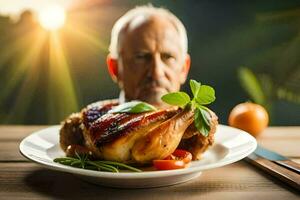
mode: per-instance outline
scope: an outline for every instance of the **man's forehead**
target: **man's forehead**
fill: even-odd
[[[129,23],[127,28],[125,32],[131,34],[129,33],[136,32],[143,32],[144,29],[148,29],[159,28],[163,30],[170,30],[175,32],[178,33],[174,25],[171,21],[170,19],[165,16],[157,15],[150,15],[152,16],[144,15],[140,15],[136,17]]]
[[[124,32],[122,37],[123,41],[123,47],[133,46],[137,48],[145,45],[149,45],[149,40],[154,41],[167,44],[161,46],[170,46],[170,48],[180,48],[179,35],[176,29],[170,20],[165,17],[155,16],[141,16],[134,19],[128,26],[126,31]]]

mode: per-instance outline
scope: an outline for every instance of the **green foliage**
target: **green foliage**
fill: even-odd
[[[211,119],[207,109],[204,105],[210,104],[210,103],[214,102],[216,98],[215,96],[215,92],[213,88],[207,85],[201,85],[201,83],[194,80],[190,80],[190,87],[193,95],[193,99],[190,98],[189,95],[184,92],[176,92],[167,94],[162,97],[162,100],[167,103],[171,105],[175,105],[184,108],[188,105],[191,105],[192,109],[194,109],[195,114],[194,117],[194,122],[195,126],[199,132],[205,136],[208,136],[210,129],[210,121]]]
[[[277,82],[272,79],[271,75],[267,74],[261,74],[255,75],[250,69],[245,67],[241,67],[238,71],[238,77],[243,88],[248,94],[252,101],[259,104],[263,105],[271,113],[271,106],[275,100],[284,100],[286,101],[300,104],[300,93],[295,91],[290,87],[288,87],[289,83],[292,80],[288,78],[286,80],[281,82]]]
[[[191,101],[189,95],[184,92],[172,92],[174,93],[169,93],[161,97],[162,100],[167,103],[171,105],[179,106],[179,107],[183,108]]]
[[[265,93],[264,95],[263,89],[259,81],[253,72],[249,69],[245,67],[241,67],[238,71],[238,76],[242,86],[252,99],[253,101],[259,104],[264,105],[266,100]]]
[[[210,129],[210,120],[209,122],[210,117],[209,113],[204,108],[200,107],[200,108],[195,110],[195,114],[194,119],[195,126],[199,132],[203,134],[204,136],[208,136]]]
[[[127,165],[126,164],[113,161],[97,160],[91,160],[89,159],[87,154],[81,155],[79,155],[76,151],[76,158],[70,157],[55,158],[53,161],[57,163],[58,163],[69,166],[79,168],[91,170],[101,171],[105,171],[110,172],[119,173],[119,169],[124,169],[129,170],[135,172],[141,172],[141,170],[137,168]]]
[[[127,102],[119,105],[114,108],[113,109],[108,112],[110,113],[140,113],[144,112],[155,111],[156,109],[155,107],[147,103],[139,101],[130,101],[132,102]]]
[[[211,103],[215,101],[215,92],[213,88],[207,85],[201,85],[199,89],[198,90],[196,98],[194,97],[198,104],[202,105],[206,105]]]

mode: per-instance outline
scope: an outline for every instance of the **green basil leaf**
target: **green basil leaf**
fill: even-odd
[[[190,80],[190,87],[194,97],[196,97],[199,91],[201,84],[201,83],[194,80]]]
[[[195,109],[194,122],[194,124],[197,129],[203,136],[207,137],[210,131],[210,127],[205,121],[205,114],[202,113],[201,109],[197,109],[199,108]]]
[[[151,105],[144,102],[140,102],[142,103],[138,103],[138,104],[131,108],[130,113],[139,113],[144,112],[155,111],[156,109],[155,107]]]
[[[111,110],[110,109],[109,113],[140,113],[144,112],[155,111],[156,109],[155,107],[147,103],[139,101],[130,101],[132,102],[127,102],[119,105],[115,107]]]
[[[174,93],[169,93],[161,97],[162,100],[166,103],[171,105],[175,105],[180,107],[183,108],[190,102],[190,98],[189,95],[184,92],[172,92]]]
[[[215,102],[216,97],[215,96],[215,92],[213,88],[207,85],[201,85],[196,98],[197,103],[201,104],[202,105],[206,105],[212,103],[214,100]]]
[[[210,115],[206,107],[202,106],[200,106],[200,110],[203,117],[203,120],[205,124],[209,127],[210,127],[210,123],[211,119]]]

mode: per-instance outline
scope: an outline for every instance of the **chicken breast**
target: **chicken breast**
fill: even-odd
[[[127,163],[140,163],[133,154],[135,147],[136,143],[143,140],[142,138],[149,134],[153,130],[162,124],[166,120],[170,118],[176,114],[177,110],[161,110],[153,112],[144,113],[138,114],[128,114],[124,113],[112,114],[107,114],[97,120],[93,124],[89,129],[85,128],[83,132],[84,137],[87,143],[86,144],[98,158],[99,158]],[[179,140],[177,145],[179,144],[180,140]]]
[[[94,103],[88,106],[79,113],[73,114],[64,121],[60,133],[60,141],[62,149],[66,151],[67,146],[71,144],[81,145],[89,149],[93,154],[95,158],[116,161],[126,163],[144,164],[152,162],[155,159],[162,159],[171,154],[178,147],[190,151],[193,155],[193,159],[199,159],[201,154],[213,143],[213,137],[217,123],[217,116],[211,111],[211,130],[208,137],[205,137],[196,130],[193,124],[194,118],[194,112],[190,108],[182,109],[176,107],[150,112],[136,114],[120,113],[108,113],[108,111],[118,104],[115,100]]]

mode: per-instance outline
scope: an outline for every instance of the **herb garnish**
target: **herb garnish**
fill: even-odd
[[[215,101],[216,97],[215,96],[215,92],[213,88],[207,85],[202,85],[198,82],[194,80],[190,80],[190,87],[193,94],[193,98],[192,101],[190,97],[187,93],[183,92],[177,92],[169,93],[163,96],[162,97],[161,99],[165,102],[171,105],[175,105],[184,108],[188,105],[190,105],[192,109],[193,109],[195,113],[194,118],[194,122],[195,126],[200,133],[204,136],[208,136],[210,129],[210,119],[211,121],[210,115],[208,111],[208,108],[204,106],[209,104]]]
[[[120,168],[121,169],[126,169],[135,172],[141,172],[142,170],[136,168],[122,163],[112,161],[94,160],[93,161],[89,159],[87,154],[81,155],[79,155],[76,151],[75,153],[77,158],[70,157],[56,158],[53,161],[61,164],[79,168],[100,171],[105,171],[118,173]]]
[[[110,110],[109,113],[140,113],[144,112],[155,111],[156,109],[155,107],[147,103],[140,101],[130,101],[132,102],[127,102],[119,105]]]
[[[194,118],[194,122],[195,126],[200,133],[204,136],[208,136],[210,129],[210,122],[211,118],[208,109],[205,105],[207,105],[215,101],[216,97],[215,96],[215,92],[213,88],[207,85],[201,85],[201,83],[194,80],[190,80],[190,86],[193,96],[192,100],[187,93],[179,91],[179,92],[168,93],[161,98],[163,101],[171,105],[180,106],[178,107],[184,108],[189,104],[195,113]],[[108,112],[111,113],[140,113],[152,111],[156,111],[156,108],[150,104],[140,101],[132,101],[128,102],[118,105]]]

